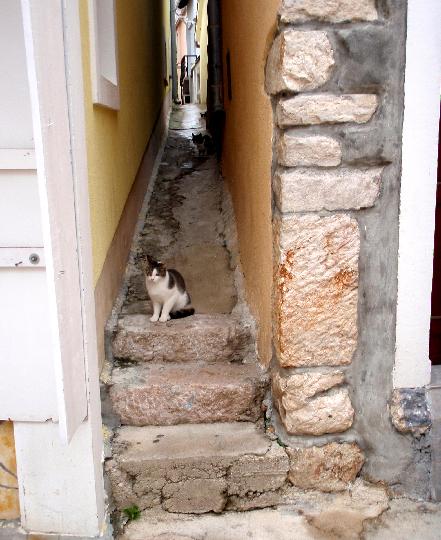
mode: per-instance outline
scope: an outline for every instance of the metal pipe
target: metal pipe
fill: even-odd
[[[208,0],[208,4],[207,8],[208,14],[208,77],[207,100],[207,126],[213,137],[219,158],[221,154],[223,129],[225,118],[225,113],[223,103],[223,79],[222,56],[222,34],[221,19],[220,0]]]

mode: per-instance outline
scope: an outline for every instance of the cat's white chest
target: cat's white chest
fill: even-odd
[[[172,290],[168,288],[168,279],[165,278],[155,282],[152,281],[147,278],[146,281],[146,287],[150,297],[153,301],[157,301],[163,303],[166,299],[172,295]]]

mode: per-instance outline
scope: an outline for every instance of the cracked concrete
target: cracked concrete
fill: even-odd
[[[228,512],[221,515],[208,514],[201,516],[185,514],[172,514],[156,509],[143,512],[141,518],[126,525],[118,538],[122,540],[178,540],[182,539],[201,540],[242,540],[246,538],[253,540],[393,540],[438,540],[441,527],[441,505],[411,501],[407,499],[389,499],[384,488],[367,484],[359,480],[355,483],[351,492],[335,495],[292,490],[285,494],[288,503],[271,509],[255,510],[248,512]]]

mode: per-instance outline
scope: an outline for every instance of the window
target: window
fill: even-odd
[[[118,68],[117,55],[117,44],[115,0],[89,0],[90,51],[91,55],[92,97],[94,104],[98,104],[115,110],[119,110]]]

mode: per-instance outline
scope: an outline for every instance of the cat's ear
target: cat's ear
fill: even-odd
[[[151,266],[156,266],[157,262],[149,255],[147,253],[146,258],[148,262]]]

